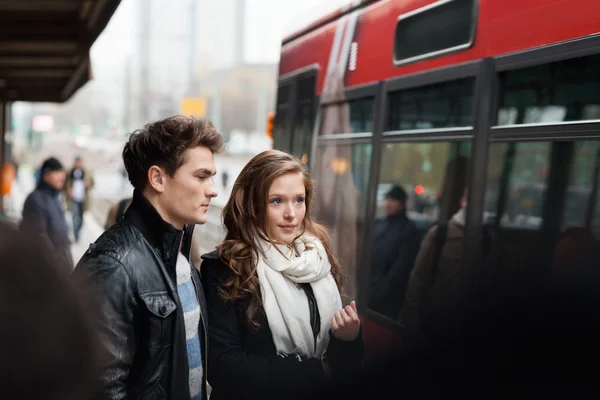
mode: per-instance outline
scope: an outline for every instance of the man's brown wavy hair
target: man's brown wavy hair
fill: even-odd
[[[219,257],[232,271],[231,277],[221,283],[220,292],[227,302],[244,299],[250,301],[245,315],[250,326],[256,328],[260,326],[256,319],[257,313],[262,310],[262,302],[256,262],[259,252],[254,240],[257,236],[272,243],[267,232],[267,210],[269,189],[276,178],[289,174],[303,174],[306,195],[305,200],[306,211],[301,233],[307,232],[318,238],[323,244],[332,268],[332,274],[340,290],[343,282],[343,275],[339,262],[331,252],[331,241],[326,228],[311,220],[311,208],[314,195],[314,188],[308,172],[303,163],[292,155],[276,150],[267,150],[253,157],[243,169],[235,182],[229,199],[223,211],[222,217],[227,233],[224,241],[218,248]]]

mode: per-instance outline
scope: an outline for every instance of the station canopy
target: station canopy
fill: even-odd
[[[37,102],[65,102],[81,87],[92,78],[90,55],[90,48],[108,23],[121,0],[0,0],[0,102],[26,101]]]

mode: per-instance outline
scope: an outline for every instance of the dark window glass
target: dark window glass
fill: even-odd
[[[425,333],[443,317],[455,312],[458,301],[458,278],[462,261],[463,231],[465,219],[466,201],[465,193],[471,144],[467,142],[437,142],[433,143],[386,143],[382,145],[380,174],[376,200],[376,216],[372,246],[368,295],[368,307],[375,311],[401,323],[414,331]],[[438,259],[432,225],[440,221],[448,222],[448,238],[443,244],[445,248]]]
[[[486,224],[495,228],[505,265],[497,271],[502,271],[507,282],[518,284],[538,281],[552,272],[563,272],[571,268],[585,267],[597,262],[598,241],[600,237],[600,207],[598,186],[600,182],[600,141],[525,142],[493,143],[490,148],[484,219]]]
[[[289,114],[291,85],[287,84],[278,88],[277,96],[276,115],[274,123],[273,142],[274,148],[284,151],[289,151],[291,144],[291,134],[289,124]]]
[[[598,71],[600,67],[600,54],[587,57],[567,60],[500,73],[500,100],[497,118],[497,125],[506,125],[540,123],[553,123],[573,121],[596,120],[600,119],[600,75]]]
[[[298,81],[297,86],[297,101],[294,126],[291,152],[308,165],[311,147],[314,123],[314,112],[315,90],[316,78],[312,76]]]
[[[468,46],[473,42],[474,29],[476,25],[475,0],[454,0],[446,3],[398,20],[396,28],[394,51],[395,60],[399,62],[441,51],[454,49],[460,46]]]
[[[372,132],[372,128],[374,107],[374,97],[369,97],[361,99],[351,100],[347,102],[331,104],[323,107],[322,112],[323,117],[321,123],[320,135],[326,135],[356,133],[368,133]]]
[[[474,78],[466,78],[458,80],[416,88],[397,91],[390,94],[389,101],[390,107],[387,131],[402,130],[459,127],[468,127],[472,125]]]
[[[284,151],[289,151],[290,146],[290,142],[291,136],[289,131],[288,120],[289,105],[285,104],[286,105],[278,105],[274,124],[273,142],[274,148]]]

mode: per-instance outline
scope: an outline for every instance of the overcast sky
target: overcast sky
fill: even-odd
[[[349,2],[349,0],[246,0],[246,25],[245,60],[249,62],[278,62],[282,37],[306,25],[333,10]],[[95,71],[122,65],[127,59],[136,40],[132,34],[137,22],[136,1],[146,2],[151,0],[123,0],[106,29],[101,35],[92,48],[92,58]],[[205,21],[198,21],[199,29],[208,29],[209,33],[202,36],[203,43],[197,43],[199,48],[207,47],[218,58],[220,52],[232,51],[223,47],[219,40],[231,34],[226,26],[227,22],[231,23],[233,13],[232,0],[196,0],[199,8],[209,15]],[[154,10],[160,9],[165,15],[170,7],[179,7],[179,18],[187,18],[184,13],[189,9],[189,0],[153,0]],[[162,17],[159,12],[154,12],[151,18],[152,24],[158,23],[169,24],[169,22],[155,20]],[[172,24],[174,33],[179,28]],[[163,1],[165,8],[161,8]]]

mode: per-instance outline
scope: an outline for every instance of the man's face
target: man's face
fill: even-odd
[[[54,170],[56,171],[51,171],[44,174],[43,178],[46,183],[51,187],[57,190],[61,190],[64,186],[66,177],[66,174],[64,170]]]
[[[75,164],[75,168],[80,169],[81,169],[83,165],[81,160],[79,158],[77,161],[76,159],[74,166]]]
[[[159,197],[160,207],[166,214],[163,218],[181,230],[185,224],[205,224],[210,200],[218,194],[212,178],[215,173],[214,158],[210,149],[202,146],[186,150],[184,154],[184,162],[172,177],[166,177],[164,183],[164,191]]]
[[[387,197],[384,200],[384,204],[387,216],[392,216],[397,214],[404,208],[404,204],[401,201]]]

